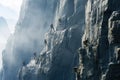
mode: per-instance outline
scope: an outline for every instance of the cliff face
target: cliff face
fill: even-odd
[[[45,32],[48,30],[49,26],[53,21],[56,7],[55,7],[57,0],[50,0],[52,1],[44,0],[24,0],[22,5],[21,12],[19,19],[19,20],[16,26],[15,33],[12,35],[10,37],[7,43],[5,50],[3,52],[3,80],[17,80],[17,76],[19,68],[22,66],[22,62],[24,62],[25,60],[26,64],[27,64],[31,58],[34,52],[39,53],[43,47],[43,41]]]
[[[74,69],[77,69],[76,73],[78,78],[82,80],[107,80],[114,79],[118,80],[119,76],[113,75],[112,72],[115,74],[118,73],[119,66],[117,62],[120,58],[119,54],[120,52],[120,27],[119,23],[120,17],[120,5],[119,7],[120,1],[118,0],[50,0],[26,0],[22,7],[21,14],[20,18],[17,24],[15,33],[9,38],[7,46],[3,53],[3,61],[4,67],[3,71],[4,73],[3,80],[60,80],[75,80],[75,74],[73,68],[73,67],[78,66],[80,67]],[[44,45],[45,45],[43,49],[41,49],[43,38],[45,34]],[[30,59],[33,52],[35,57]],[[77,51],[79,47],[79,55]],[[40,54],[34,53],[35,52],[40,53]],[[115,68],[115,71],[111,70]],[[84,7],[86,3],[86,8]],[[48,30],[48,25],[50,27]],[[23,61],[23,66],[21,65]],[[18,73],[18,78],[17,76]],[[112,79],[111,77],[112,74]]]
[[[41,53],[40,53],[39,57],[36,57],[30,61],[30,63],[20,69],[19,76],[20,80],[58,80],[75,80],[75,75],[73,69],[73,67],[78,65],[78,58],[77,49],[80,47],[81,43],[81,38],[83,34],[84,25],[85,17],[84,18],[85,12],[84,14],[86,0],[60,0],[57,2],[56,11],[56,12],[53,24],[54,27],[51,27],[51,30],[50,28],[47,34],[46,32],[45,39],[45,46]]]
[[[80,49],[80,64],[79,69],[81,77],[82,80],[98,80],[105,79],[105,74],[106,76],[107,71],[109,71],[108,66],[109,68],[109,63],[114,63],[111,65],[115,66],[114,65],[117,61],[116,59],[118,55],[118,53],[117,49],[119,48],[120,44],[120,35],[119,30],[120,32],[119,20],[120,14],[119,16],[120,5],[119,7],[120,1],[116,0],[88,0],[86,8],[86,26],[84,34],[82,40],[82,46]],[[119,79],[112,78],[111,79],[112,75],[111,73],[109,77],[105,80],[117,80]],[[113,68],[114,70],[114,67]]]

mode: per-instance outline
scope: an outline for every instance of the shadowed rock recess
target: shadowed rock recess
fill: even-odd
[[[25,0],[21,10],[21,13],[15,32],[8,41],[7,46],[3,53],[3,80],[120,80],[120,23],[120,0]],[[10,50],[10,58],[6,57],[8,54]],[[32,53],[35,54],[31,60]],[[44,46],[42,45],[44,41]]]
[[[84,34],[82,40],[82,46],[79,50],[80,60],[80,64],[79,68],[80,76],[81,80],[119,80],[120,78],[120,70],[119,72],[120,67],[118,61],[119,63],[120,57],[119,53],[120,54],[119,50],[120,44],[120,10],[120,1],[118,0],[88,0],[86,7],[86,21],[85,21],[86,26]]]

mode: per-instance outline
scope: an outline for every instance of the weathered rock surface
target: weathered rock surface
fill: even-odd
[[[120,46],[120,29],[119,20],[120,14],[119,16],[120,5],[119,7],[120,1],[116,0],[88,0],[86,8],[86,25],[85,32],[83,36],[82,43],[82,48],[80,48],[80,64],[84,65],[83,66],[83,69],[80,75],[82,80],[104,80],[105,78],[106,72],[108,71],[108,75],[111,75],[111,76],[113,75],[113,78],[111,79],[110,76],[109,77],[107,76],[106,80],[116,80],[120,80],[117,78],[118,79],[114,79],[114,75],[117,75],[119,72],[120,74],[119,70],[114,74],[112,74],[112,69],[115,69],[117,60],[117,50]],[[109,63],[113,63],[113,66],[112,64],[108,70],[109,65]],[[119,69],[119,67],[117,67],[115,71],[117,71],[117,69]],[[119,65],[118,63],[117,65]]]
[[[28,74],[26,72],[24,73],[28,75],[24,75],[22,76],[23,80],[75,80],[75,74],[73,70],[73,67],[78,65],[78,58],[77,49],[80,47],[81,43],[81,39],[83,34],[84,22],[85,17],[84,15],[85,5],[86,1],[84,0],[62,0],[58,1],[57,7],[54,24],[53,24],[55,29],[50,29],[47,34],[46,32],[45,39],[45,47],[41,53],[40,52],[40,57],[35,61],[39,62],[35,65],[31,63],[30,63],[27,65],[26,66],[28,73]],[[28,68],[28,65],[31,65],[31,67],[29,66]],[[32,66],[33,68],[33,69],[31,68]],[[36,73],[37,71],[37,75]],[[78,2],[80,3],[77,3]]]
[[[36,2],[32,3],[34,1],[32,0],[26,0],[26,4],[23,4],[24,8],[21,10],[25,13],[21,13],[21,16],[16,29],[15,36],[12,37],[10,41],[5,52],[3,60],[4,64],[4,72],[7,74],[8,78],[4,77],[6,78],[4,80],[17,80],[17,78],[15,74],[17,74],[19,68],[19,72],[18,77],[21,80],[75,80],[75,74],[73,68],[73,67],[78,66],[76,73],[77,73],[77,77],[82,80],[119,80],[119,72],[120,74],[119,67],[119,62],[120,56],[119,54],[120,46],[120,1],[118,0],[62,0],[33,0]],[[7,65],[7,64],[9,60],[6,60],[6,50],[10,50],[9,49],[13,48],[11,52],[18,56],[20,56],[14,59],[19,61],[20,62],[23,58],[24,59],[29,63],[21,67],[21,65],[20,64],[16,67],[17,64],[11,64],[15,66]],[[42,34],[42,41],[43,39],[43,35],[47,30],[49,31],[45,34],[45,38],[44,43],[45,45],[41,52],[39,51],[42,49],[39,49],[42,42],[39,43],[40,39],[36,36],[35,35],[40,34],[41,31],[44,30],[43,27],[46,27],[51,24],[52,24],[51,28],[48,30],[48,27]],[[34,57],[34,59],[30,59],[30,57],[26,59],[26,56],[31,55],[35,50],[40,53],[39,56]],[[23,37],[24,34],[26,38],[28,36],[27,40],[22,42],[17,40],[21,40]],[[11,77],[10,73],[15,69],[13,68],[16,68],[14,74]],[[30,40],[31,38],[34,40],[29,42],[31,43],[27,43],[29,38]],[[24,49],[20,49],[22,45],[25,45]],[[31,13],[36,15],[32,15],[32,19],[31,17],[30,19]],[[36,37],[32,37],[31,34],[35,34],[33,35]],[[27,35],[23,33],[27,31]],[[79,55],[77,51],[79,47]],[[25,46],[29,44],[31,46]],[[26,7],[25,5],[30,5]],[[18,44],[19,46],[14,45]],[[86,3],[86,7],[85,9],[85,5]],[[21,55],[20,53],[22,53],[22,57]],[[29,54],[25,53],[30,53],[30,55]],[[41,23],[38,22],[41,21]],[[33,9],[38,9],[36,10]],[[37,23],[35,22],[38,21]],[[47,23],[45,22],[48,21]],[[11,71],[9,72],[6,71]]]

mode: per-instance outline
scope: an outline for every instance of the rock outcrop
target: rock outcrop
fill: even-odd
[[[20,18],[16,27],[16,30],[14,34],[8,41],[9,41],[5,50],[3,53],[3,58],[4,70],[3,68],[4,76],[4,80],[61,80],[76,80],[74,79],[83,80],[119,80],[120,76],[119,68],[120,58],[120,10],[120,0],[43,0],[26,0],[22,7],[21,14]],[[44,41],[44,48],[40,50],[40,48]],[[34,53],[34,58],[30,59],[32,54]],[[43,39],[43,35],[45,35],[45,39]],[[33,52],[41,53],[37,54]],[[17,60],[17,63],[13,62]],[[17,72],[18,74],[18,79],[17,76]],[[50,28],[47,27],[50,26]],[[13,72],[13,74],[10,73]],[[79,47],[79,52],[78,50]],[[9,52],[9,57],[8,55]],[[23,66],[22,63],[23,62]]]
[[[111,70],[115,69],[115,67],[117,60],[117,48],[119,48],[120,46],[120,36],[119,16],[120,18],[119,14],[120,6],[119,7],[120,2],[117,0],[88,0],[86,8],[86,26],[84,34],[82,40],[82,46],[79,50],[80,54],[80,65],[81,63],[83,65],[82,68],[83,69],[80,75],[82,80],[104,80],[107,73],[107,71],[109,75],[111,75],[112,76],[108,78],[108,75],[106,80],[120,80],[117,78],[118,79],[111,78],[111,77],[120,73],[119,71],[115,73],[115,72],[112,74],[113,71]],[[109,66],[110,63],[114,63],[110,66],[110,69]],[[80,66],[79,72],[81,70],[81,64]],[[117,67],[115,71],[117,71],[117,69],[119,69],[119,67]],[[120,79],[120,76],[119,77]]]
[[[53,23],[54,29],[51,28],[45,36],[45,46],[44,48],[40,54],[37,60],[31,60],[30,63],[25,66],[26,69],[20,73],[19,72],[20,76],[23,80],[75,80],[75,74],[73,68],[74,66],[78,66],[78,58],[77,49],[80,47],[81,43],[81,38],[82,38],[85,21],[84,11],[85,9],[85,5],[86,1],[84,0],[61,0],[59,1],[58,1],[56,13],[55,17],[55,21]],[[21,77],[21,74],[25,74],[26,75],[22,75]],[[36,61],[38,63],[35,63]],[[34,63],[32,63],[33,61]]]

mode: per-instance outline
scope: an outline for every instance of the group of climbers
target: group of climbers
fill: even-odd
[[[67,17],[61,17],[63,18],[59,18],[58,21],[58,25],[62,27],[58,27],[63,29],[67,27],[68,22]],[[51,31],[55,31],[55,28],[53,24],[50,25]]]
[[[23,80],[23,71],[26,65],[26,62],[24,60],[22,63],[22,66],[18,72],[18,80]],[[38,56],[37,58],[37,53],[35,51],[33,54],[33,59],[35,60],[35,64],[37,64],[39,60]],[[50,25],[51,31],[55,31],[53,24]],[[44,43],[46,46],[47,44],[47,40],[45,38]]]
[[[22,66],[18,73],[18,79],[20,80],[24,80],[22,79],[23,71],[24,67],[25,68],[27,63],[24,61],[22,62]],[[37,64],[39,60],[39,58],[37,57],[37,53],[35,51],[33,54],[33,58],[36,62],[34,63]],[[50,27],[50,31],[51,31],[55,32],[55,28],[53,24],[51,24]],[[62,19],[60,18],[58,19],[59,25],[62,25]],[[48,43],[46,39],[44,41],[45,46],[46,45],[48,44]],[[78,78],[78,80],[79,80],[79,79]]]
[[[55,28],[53,24],[51,24],[50,27],[50,32],[55,32]],[[47,39],[44,39],[44,43],[46,47],[48,43],[47,40]],[[60,17],[58,20],[58,21],[60,25],[62,21]],[[46,48],[46,50],[47,50],[47,49]]]

